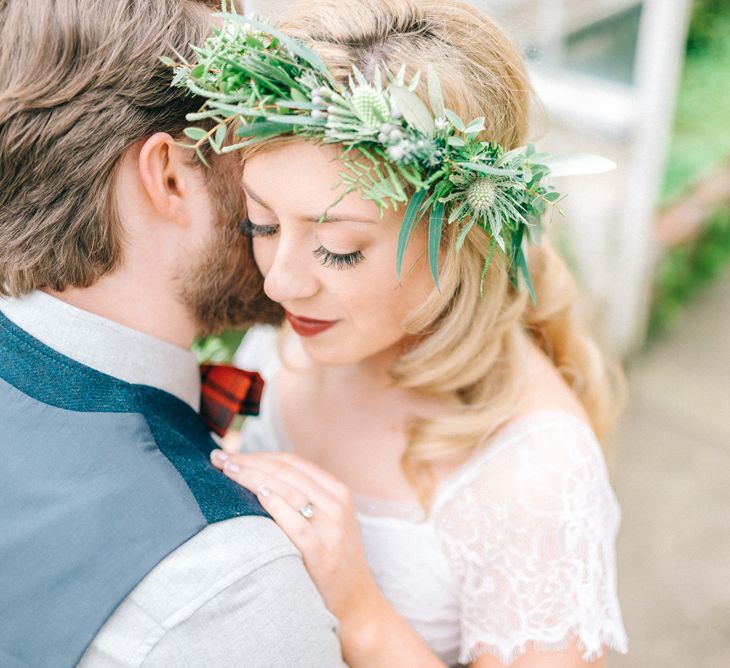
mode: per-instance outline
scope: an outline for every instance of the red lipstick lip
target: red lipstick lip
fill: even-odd
[[[335,325],[337,321],[325,321],[312,319],[294,315],[287,311],[285,313],[287,319],[295,332],[300,336],[307,337],[316,335],[330,328]]]

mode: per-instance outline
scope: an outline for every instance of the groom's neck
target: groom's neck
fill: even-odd
[[[182,305],[178,303],[169,286],[157,286],[148,282],[127,276],[123,269],[100,279],[93,286],[86,288],[68,288],[62,292],[45,290],[48,294],[77,308],[183,348],[189,348],[197,334],[195,323]]]

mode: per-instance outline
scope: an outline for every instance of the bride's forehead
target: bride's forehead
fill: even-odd
[[[317,220],[327,209],[333,218],[343,218],[381,220],[377,207],[372,201],[364,199],[358,190],[345,194],[346,187],[341,178],[343,167],[340,150],[336,146],[317,145],[310,142],[298,141],[258,152],[245,160],[242,179],[242,185],[248,197],[255,202],[275,211],[285,211],[297,217],[310,218],[316,214]]]
[[[339,173],[342,169],[341,149],[333,145],[317,144],[303,140],[294,140],[262,147],[244,161],[244,171],[255,172],[258,177],[260,172],[279,173],[296,173],[299,179],[303,180],[327,175],[334,176],[338,181]]]

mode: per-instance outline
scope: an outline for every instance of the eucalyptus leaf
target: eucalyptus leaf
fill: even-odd
[[[189,138],[195,141],[200,141],[206,139],[207,135],[206,131],[200,128],[194,127],[184,128],[184,134]]]
[[[469,137],[474,138],[481,132],[485,129],[485,117],[480,117],[470,122],[468,126],[465,128],[464,133],[468,135]]]
[[[445,108],[444,113],[446,117],[458,131],[463,133],[466,129],[465,123],[463,121],[457,114],[449,109]]]
[[[461,249],[465,241],[466,237],[469,233],[476,222],[476,218],[472,217],[468,222],[464,224],[457,237],[456,242],[456,248],[457,252]]]
[[[396,269],[398,280],[400,280],[402,265],[406,249],[412,233],[417,223],[420,219],[420,212],[421,206],[428,193],[426,189],[416,191],[412,197],[406,209],[400,231],[398,239],[396,263]]]
[[[226,124],[221,124],[216,130],[214,141],[215,146],[217,146],[219,150],[226,138],[228,128]]]
[[[296,125],[315,126],[324,126],[324,123],[320,120],[312,118],[308,116],[292,115],[278,115],[270,114],[265,116],[265,119],[270,122],[284,123],[296,126]]]
[[[523,249],[519,247],[516,258],[518,267],[522,275],[533,303],[533,304],[537,304],[537,296],[532,281],[527,264]]]
[[[408,123],[427,136],[433,136],[435,130],[434,121],[426,106],[416,93],[394,83],[391,83],[388,88],[398,108]]]
[[[518,171],[490,166],[479,163],[469,162],[458,162],[457,164],[462,167],[485,174],[495,176],[514,177],[518,175]]]
[[[249,124],[240,126],[235,133],[238,137],[267,137],[285,133],[294,129],[293,125],[284,124],[280,122],[264,121],[256,121]]]
[[[435,67],[429,62],[428,69],[428,87],[429,99],[432,111],[435,117],[444,117],[444,100],[441,85]]]
[[[429,228],[428,235],[429,239],[428,246],[428,254],[430,270],[435,284],[437,288],[439,287],[438,274],[438,266],[439,254],[445,206],[443,202],[437,202],[432,206],[429,221]]]

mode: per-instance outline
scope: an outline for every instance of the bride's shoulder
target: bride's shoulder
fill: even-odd
[[[257,371],[266,379],[270,379],[275,373],[280,364],[278,348],[278,341],[281,329],[270,325],[254,325],[246,333],[234,357],[234,365],[252,371]]]
[[[593,498],[596,492],[606,507],[614,506],[602,448],[593,430],[583,405],[555,367],[535,345],[524,349],[525,369],[519,399],[500,428],[487,436],[477,450],[441,488],[439,500],[455,508],[464,503],[472,506],[508,508],[521,505],[538,508],[558,499],[563,511],[574,502],[567,496],[585,493]]]
[[[268,325],[254,325],[246,333],[234,357],[234,364],[241,368],[259,372],[267,382],[271,382],[280,370],[305,370],[309,366],[309,361],[297,337],[292,336],[289,329]]]
[[[539,507],[548,498],[562,495],[579,481],[595,489],[608,487],[608,477],[601,446],[589,424],[578,414],[561,409],[551,408],[531,412],[511,421],[487,439],[477,451],[451,476],[439,488],[439,506],[458,506],[464,503],[481,506],[503,507],[528,501]]]

